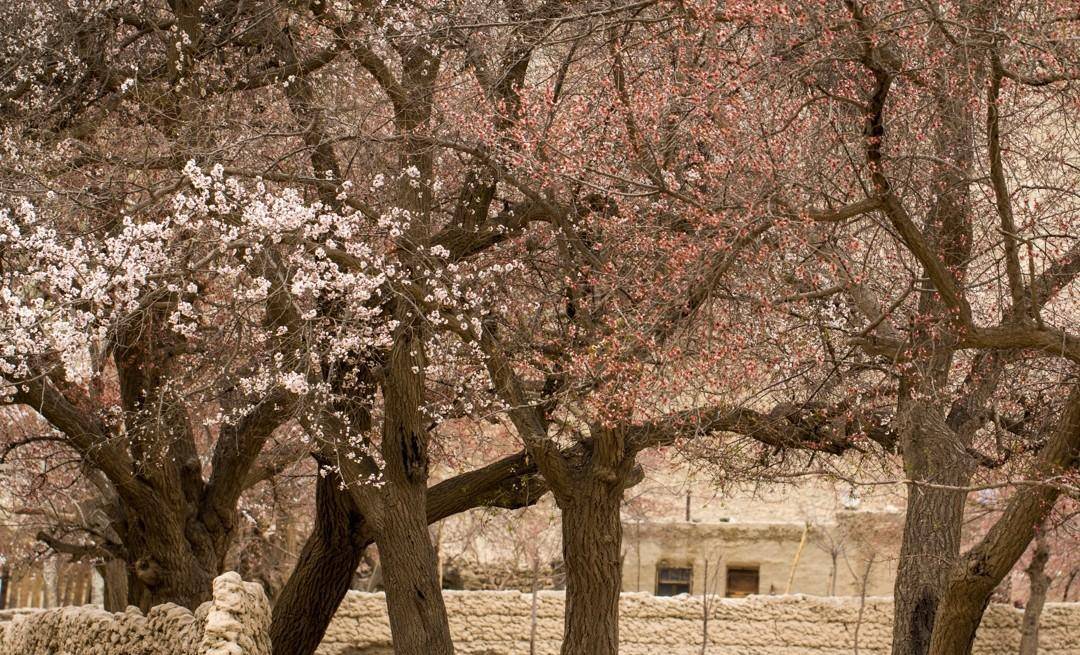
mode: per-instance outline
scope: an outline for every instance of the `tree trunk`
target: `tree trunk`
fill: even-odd
[[[622,531],[620,512],[623,486],[588,476],[582,481],[573,483],[572,493],[560,502],[562,514],[563,557],[566,570],[566,597],[564,638],[561,655],[615,655],[618,651],[619,598],[621,589],[622,569],[621,549]]]
[[[208,568],[194,558],[183,554],[165,567],[154,557],[141,558],[135,562],[135,572],[144,584],[145,591],[140,608],[146,611],[151,607],[166,603],[174,603],[192,610],[212,598],[212,585],[214,577],[221,572],[219,567]]]
[[[316,487],[316,522],[297,563],[275,605],[270,632],[275,655],[313,655],[347,589],[349,583],[366,547],[372,543],[371,532],[350,495],[335,484],[328,481]],[[433,522],[475,507],[488,506],[511,509],[530,506],[546,493],[547,487],[536,473],[535,466],[523,452],[434,485],[427,493],[427,522]],[[346,549],[354,549],[356,561],[340,556]]]
[[[202,506],[198,500],[170,501],[150,496],[146,501],[151,510],[141,511],[125,503],[120,508],[122,518],[114,527],[126,551],[128,575],[128,603],[146,611],[153,606],[165,603],[174,603],[194,611],[200,604],[212,599],[212,580],[224,570],[226,552],[234,535],[235,516],[223,516]]]
[[[964,493],[911,485],[894,592],[893,655],[925,655],[929,649],[943,584],[952,570],[960,548]]]
[[[966,655],[970,653],[984,611],[995,588],[1028,548],[1038,528],[1052,511],[1060,491],[1059,487],[1048,485],[1024,485],[1016,490],[1002,514],[978,544],[968,550],[945,579],[945,593],[939,608],[930,651],[931,655]],[[1032,479],[1050,478],[1075,467],[1080,449],[1080,385],[1076,385],[1068,399],[1065,411],[1043,449],[1039,453],[1030,475]]]
[[[913,402],[902,430],[904,442],[903,456],[907,477],[926,484],[909,484],[906,516],[894,592],[893,655],[926,655],[929,651],[941,595],[960,553],[965,491],[931,485],[964,487],[970,478],[970,464],[954,433],[944,422],[937,409],[928,403]]]
[[[1061,602],[1068,602],[1072,585],[1076,578],[1080,570],[1074,569],[1069,574],[1066,579],[1066,582],[1063,589],[1062,594]]]
[[[386,598],[395,655],[451,655],[454,651],[449,629],[448,619],[439,584],[436,556],[427,527],[423,485],[419,488],[394,486],[386,490],[388,500],[382,526],[376,539],[384,581]]]
[[[103,605],[105,610],[111,612],[121,612],[126,609],[128,600],[128,575],[126,562],[120,559],[111,559],[98,566],[98,570],[104,582],[104,592]]]
[[[139,527],[125,535],[124,544],[132,555],[128,585],[129,602],[146,611],[153,606],[165,603],[174,603],[192,610],[212,598],[212,583],[215,576],[221,573],[224,558],[215,552],[203,551],[185,537],[187,531],[175,525],[163,530],[158,526],[144,526],[140,523]],[[154,521],[159,524],[169,522],[168,518],[160,517]]]
[[[416,316],[400,307],[396,313],[401,322],[388,358],[386,377],[382,385],[384,412],[381,449],[384,461],[385,483],[375,492],[361,492],[357,505],[367,511],[363,498],[378,494],[376,542],[383,572],[387,606],[395,653],[399,655],[451,655],[454,651],[439,582],[437,558],[428,530],[427,481],[429,468],[428,447],[428,430],[423,410],[424,403],[426,358],[424,342]]]
[[[346,490],[341,489],[340,479],[335,472],[317,478],[316,489],[316,517],[312,531],[301,552],[293,572],[283,588],[273,609],[270,631],[273,655],[311,655],[319,645],[333,616],[349,588],[352,577],[369,542],[362,534],[363,519]]]
[[[1041,615],[1047,596],[1051,581],[1051,577],[1044,571],[1050,555],[1044,532],[1040,532],[1037,542],[1037,547],[1030,563],[1026,570],[1030,580],[1030,592],[1028,601],[1022,621],[1022,634],[1019,655],[1037,655],[1039,638],[1038,634]]]
[[[10,568],[5,564],[0,567],[0,610],[7,609],[7,598],[9,593],[10,579]]]

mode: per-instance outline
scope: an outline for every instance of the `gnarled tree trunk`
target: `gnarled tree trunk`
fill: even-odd
[[[622,575],[622,529],[620,513],[623,485],[599,479],[592,474],[572,483],[572,493],[559,501],[562,514],[563,554],[566,573],[566,601],[562,655],[616,655],[619,645],[619,603]]]
[[[207,538],[205,527],[192,517],[193,510],[185,517],[171,508],[163,507],[151,517],[131,510],[127,512],[124,526],[118,531],[129,554],[129,567],[128,602],[146,611],[152,606],[164,603],[173,603],[192,609],[212,598],[212,583],[215,576],[221,573],[224,563],[225,550],[231,538],[231,531],[214,539]],[[222,545],[220,551],[215,547],[217,543]]]
[[[270,630],[273,655],[309,655],[315,651],[322,639],[329,623],[349,588],[352,577],[369,542],[362,533],[363,519],[335,472],[318,477],[316,485],[316,516],[312,531],[301,552],[294,569],[274,605]]]

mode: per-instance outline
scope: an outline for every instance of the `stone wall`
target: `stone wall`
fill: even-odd
[[[227,573],[214,580],[213,601],[202,604],[194,613],[173,604],[155,606],[145,616],[133,607],[122,613],[110,613],[93,606],[72,607],[16,613],[0,626],[0,655],[270,655],[268,632],[270,616],[269,606],[261,586],[243,582],[236,573]]]
[[[797,596],[757,596],[744,599],[711,599],[709,615],[709,655],[851,655],[857,642],[860,655],[888,655],[890,642],[892,604],[890,598],[868,598],[860,616],[859,598]],[[449,592],[444,593],[458,655],[517,655],[529,652],[531,595],[518,592]],[[624,594],[622,598],[620,632],[622,655],[697,655],[701,653],[703,604],[702,596],[665,598],[644,594]],[[332,622],[318,655],[388,655],[392,652],[383,595],[351,592]],[[1049,604],[1042,614],[1041,655],[1080,655],[1080,604]],[[986,612],[973,654],[978,655],[1013,655],[1018,651],[1021,611],[1006,605],[994,605]],[[564,597],[561,592],[539,592],[538,597],[536,637],[537,655],[558,654],[562,631]]]
[[[230,572],[214,580],[214,599],[192,612],[174,605],[156,606],[145,616],[133,608],[113,615],[93,607],[73,607],[16,614],[0,625],[0,655],[269,655],[269,608],[261,588]],[[755,596],[745,599],[709,598],[709,655],[848,655],[857,651],[863,655],[888,655],[892,604],[889,598],[869,598],[861,608],[858,598],[795,596]],[[529,652],[532,608],[532,595],[519,592],[448,591],[444,594],[459,655],[518,655]],[[704,608],[702,596],[658,597],[647,594],[623,594],[620,632],[623,655],[698,655],[702,650]],[[350,592],[328,630],[318,655],[392,655],[384,595]],[[1044,610],[1041,635],[1041,655],[1080,655],[1080,604],[1050,603]],[[976,642],[974,655],[1011,655],[1018,651],[1021,611],[1003,604],[989,608]],[[536,654],[558,654],[562,632],[564,593],[547,591],[537,594],[536,619]]]

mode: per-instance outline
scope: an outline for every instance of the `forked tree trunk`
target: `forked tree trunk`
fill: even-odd
[[[347,491],[340,487],[340,479],[335,472],[317,478],[315,523],[294,568],[274,605],[270,630],[273,655],[311,655],[319,645],[332,618],[345,595],[368,542],[361,534],[363,520]]]
[[[1022,622],[1022,632],[1019,655],[1037,655],[1039,639],[1039,623],[1052,578],[1044,571],[1050,554],[1044,533],[1040,532],[1035,552],[1029,565],[1026,570],[1030,581],[1030,591]]]
[[[1050,485],[1024,485],[1014,492],[1001,516],[991,527],[981,541],[966,552],[946,579],[944,596],[939,609],[930,650],[931,655],[969,655],[984,611],[995,588],[1029,547],[1037,529],[1051,512],[1060,493],[1060,488]],[[1080,385],[1076,385],[1068,399],[1066,409],[1046,444],[1040,451],[1029,475],[1033,479],[1046,479],[1076,467],[1080,453]]]
[[[573,494],[559,502],[562,513],[563,556],[566,572],[566,598],[564,636],[561,655],[616,655],[619,647],[619,600],[622,576],[622,529],[620,513],[623,486],[588,476],[583,480],[574,483]]]

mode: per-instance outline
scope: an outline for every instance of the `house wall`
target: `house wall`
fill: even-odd
[[[771,523],[625,522],[624,530],[623,591],[655,592],[658,566],[693,567],[692,593],[726,595],[726,568],[730,566],[756,566],[759,570],[759,590],[761,594],[783,594],[791,578],[791,592],[829,596],[834,589],[832,578],[836,576],[835,593],[839,595],[888,595],[892,593],[902,518],[898,514],[871,512],[840,512],[835,515],[835,522],[821,525]]]

